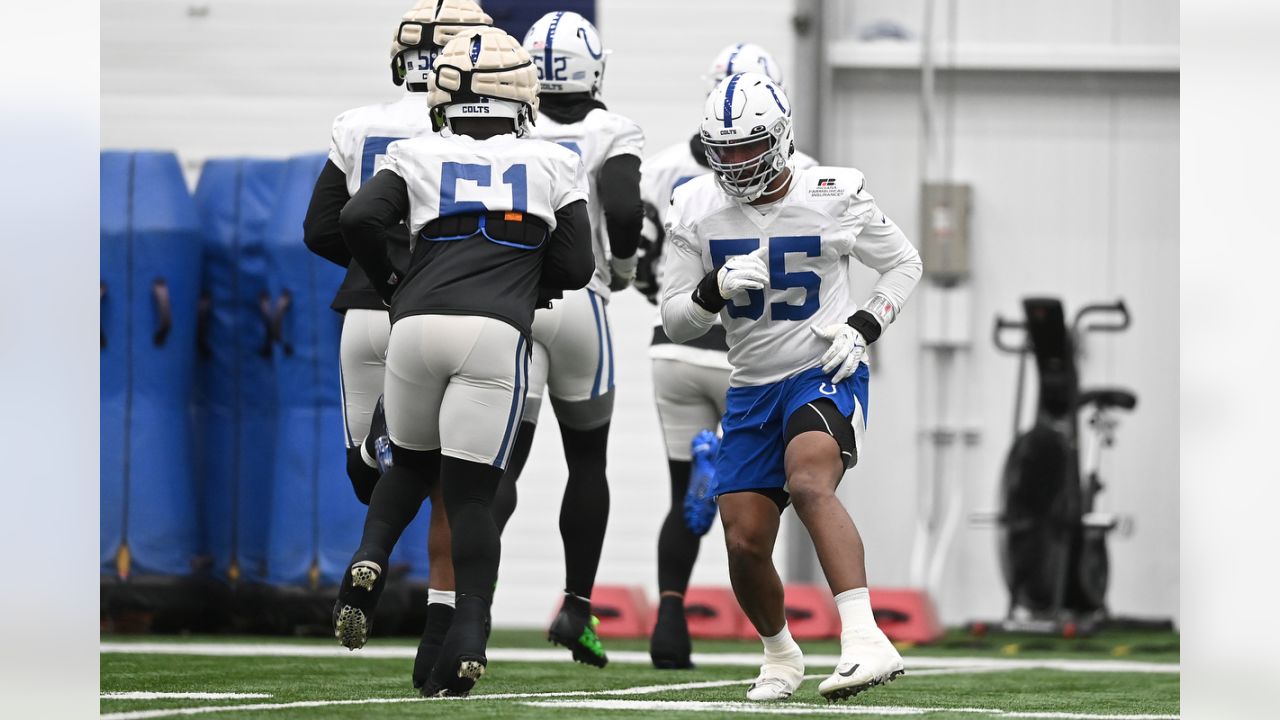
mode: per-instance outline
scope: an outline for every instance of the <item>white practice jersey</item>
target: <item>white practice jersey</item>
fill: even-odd
[[[865,190],[863,174],[855,169],[820,166],[796,173],[788,193],[778,201],[757,208],[728,198],[709,175],[690,180],[676,191],[667,218],[663,270],[665,281],[660,304],[665,332],[676,342],[698,336],[713,324],[716,318],[692,302],[692,292],[706,274],[730,258],[768,246],[769,283],[760,291],[747,291],[729,301],[719,315],[727,331],[732,386],[752,386],[776,382],[815,366],[831,344],[815,335],[810,328],[842,323],[858,309],[850,294],[848,267],[850,256],[882,274],[872,292],[883,294],[900,310],[923,272],[919,255],[898,227],[876,205],[873,197]]]
[[[711,174],[711,169],[696,160],[689,141],[670,146],[642,162],[641,196],[643,201],[653,207],[657,213],[659,225],[664,224],[675,188],[694,178]],[[729,367],[724,352],[674,343],[658,343],[650,346],[649,357],[678,360],[705,367]],[[797,151],[791,157],[791,165],[796,170],[801,171],[819,165],[813,157]],[[655,267],[657,285],[662,286],[661,261]],[[661,314],[656,312],[654,325],[661,326]],[[650,237],[650,247],[654,238]]]
[[[374,174],[377,163],[391,143],[400,140],[433,133],[425,93],[406,93],[399,101],[359,107],[342,113],[334,120],[329,155],[330,161],[345,174],[348,193],[354,197],[360,186]]]
[[[596,271],[587,287],[606,300],[610,297],[609,243],[597,187],[597,177],[606,160],[616,156],[630,154],[641,158],[644,145],[643,131],[637,124],[625,117],[596,107],[579,122],[561,125],[542,113],[530,129],[529,136],[556,143],[571,150],[580,156],[585,167],[590,196],[589,213],[593,236]]]
[[[431,134],[392,143],[376,168],[391,170],[406,181],[410,202],[409,224],[412,242],[426,223],[438,217],[490,211],[516,211],[530,214],[544,221],[552,231],[556,226],[556,211],[578,200],[587,200],[583,163],[575,153],[557,144],[507,134],[479,140],[463,135],[444,136]]]

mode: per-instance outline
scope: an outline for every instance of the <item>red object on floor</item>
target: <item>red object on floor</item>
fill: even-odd
[[[591,599],[593,614],[601,621],[596,630],[601,638],[646,638],[650,627],[649,618],[652,612],[643,589],[639,586],[606,586],[595,586]],[[558,603],[555,609],[558,613],[559,607]]]
[[[797,641],[839,638],[841,628],[840,619],[829,588],[825,585],[797,585],[784,586],[785,597],[784,604],[787,622],[791,634]]]
[[[690,636],[695,639],[730,639],[738,637],[744,627],[755,636],[751,625],[741,610],[731,589],[726,587],[694,586],[688,588],[685,594],[685,610]]]
[[[932,601],[924,591],[912,589],[870,588],[870,599],[877,624],[891,641],[923,644],[936,641],[943,636],[943,629],[939,622]]]

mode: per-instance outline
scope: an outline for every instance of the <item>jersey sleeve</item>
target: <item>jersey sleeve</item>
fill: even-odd
[[[633,121],[622,116],[609,114],[610,123],[609,131],[612,138],[609,149],[605,155],[605,159],[621,155],[634,155],[638,157],[643,157],[645,142],[643,130]]]
[[[557,147],[558,152],[553,165],[557,170],[553,188],[552,207],[557,211],[578,200],[588,200],[588,185],[586,169],[580,157],[573,151]]]
[[[700,242],[694,226],[685,220],[686,204],[691,194],[681,188],[673,195],[672,206],[667,215],[665,248],[660,260],[663,282],[660,311],[664,331],[673,342],[686,342],[705,334],[715,322],[716,316],[693,301],[693,292],[705,274]]]
[[[921,277],[923,268],[919,254],[901,230],[876,204],[874,198],[865,188],[865,179],[858,173],[859,186],[849,197],[846,208],[840,219],[841,225],[850,242],[849,254],[866,266],[878,272],[880,276],[870,295],[882,295],[893,303],[895,316],[900,311]]]
[[[345,175],[350,174],[352,164],[349,159],[352,154],[348,146],[350,142],[348,124],[349,112],[344,112],[336,117],[332,125],[330,146],[328,158]]]

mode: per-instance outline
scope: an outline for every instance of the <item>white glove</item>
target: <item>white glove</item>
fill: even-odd
[[[765,259],[767,251],[767,247],[762,247],[749,254],[730,257],[718,272],[716,280],[719,293],[725,300],[729,300],[747,290],[762,290],[770,277]]]
[[[829,374],[835,370],[832,380],[833,385],[839,383],[854,373],[865,354],[867,344],[862,334],[844,322],[823,327],[811,327],[812,332],[819,337],[830,341],[831,345],[821,358],[823,372]]]

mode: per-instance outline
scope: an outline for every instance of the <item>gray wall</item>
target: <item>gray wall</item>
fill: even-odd
[[[1176,73],[1036,72],[1004,70],[956,74],[954,177],[974,184],[972,352],[964,378],[966,422],[979,429],[979,443],[959,466],[964,512],[994,509],[996,479],[1008,442],[1015,362],[989,347],[988,326],[995,312],[1013,314],[1026,293],[1061,294],[1069,306],[1124,295],[1136,318],[1131,333],[1091,345],[1085,381],[1129,385],[1141,396],[1139,413],[1123,421],[1119,444],[1104,467],[1112,480],[1105,506],[1136,515],[1137,534],[1114,544],[1113,605],[1118,612],[1175,615],[1178,610],[1177,399],[1178,89]],[[213,0],[179,3],[157,0],[106,0],[102,6],[102,146],[176,149],[194,174],[205,157],[238,154],[277,156],[325,149],[332,117],[348,107],[394,98],[399,91],[388,82],[386,43],[408,0]],[[902,69],[820,71],[814,64],[797,65],[790,2],[599,0],[598,19],[610,56],[604,99],[644,127],[652,153],[687,138],[701,114],[705,69],[720,46],[744,40],[763,44],[782,62],[791,87],[822,99],[825,161],[863,169],[881,206],[916,238],[919,73]],[[917,440],[921,403],[920,309],[912,306],[875,350],[872,423],[866,458],[840,490],[865,533],[872,585],[906,585],[923,447]],[[599,582],[643,585],[656,596],[656,537],[667,502],[666,467],[654,409],[646,350],[654,310],[630,291],[611,303],[619,388],[610,452],[613,505]],[[961,43],[1177,46],[1177,6],[1172,3],[1094,0],[1078,3],[965,0],[955,28]],[[508,530],[494,618],[502,625],[540,626],[553,612],[563,575],[557,520],[565,472],[553,416],[546,410],[521,488],[521,504]],[[951,551],[939,603],[945,620],[954,622],[1004,611],[992,532],[961,528]],[[827,2],[825,31],[836,41],[870,20],[891,16],[919,33],[921,2]],[[723,545],[717,528],[705,541],[693,582],[727,585]],[[812,151],[820,138],[801,136],[798,145]],[[207,16],[190,15],[188,7],[208,7]]]

